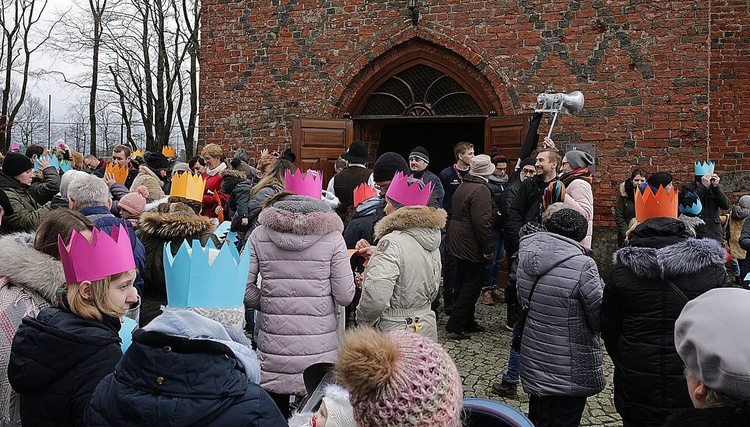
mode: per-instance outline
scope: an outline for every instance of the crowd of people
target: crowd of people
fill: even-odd
[[[750,249],[750,195],[732,206],[711,163],[695,163],[695,179],[676,188],[669,173],[637,169],[618,187],[615,213],[620,247],[613,256],[612,271],[605,283],[592,256],[594,225],[593,156],[581,150],[560,151],[548,137],[529,156],[514,163],[496,149],[475,156],[473,144],[460,141],[454,148],[455,164],[431,172],[429,150],[416,145],[406,158],[390,151],[373,158],[365,142],[355,140],[337,163],[337,173],[324,185],[321,172],[297,170],[295,153],[262,151],[257,159],[238,148],[229,159],[218,145],[208,144],[192,159],[181,163],[167,146],[163,152],[134,152],[130,146],[117,146],[107,160],[74,152],[61,140],[54,149],[31,145],[23,154],[16,145],[2,159],[0,174],[0,306],[4,332],[0,338],[0,425],[262,425],[267,426],[462,425],[463,386],[456,365],[438,342],[439,316],[446,316],[447,340],[470,340],[487,331],[475,315],[476,304],[507,304],[506,328],[513,334],[506,371],[490,389],[502,398],[517,399],[519,383],[529,396],[528,418],[537,426],[579,426],[587,398],[605,390],[604,356],[614,363],[614,403],[626,426],[707,425],[716,418],[731,424],[750,415],[750,365],[739,326],[747,320],[746,251]],[[311,413],[295,413],[293,401],[309,392],[304,371],[320,364],[331,365],[337,383],[327,387]],[[509,265],[507,282],[499,276],[504,260]]]

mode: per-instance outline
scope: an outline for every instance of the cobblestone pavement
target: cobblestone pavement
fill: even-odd
[[[459,341],[446,339],[445,323],[449,317],[442,315],[438,318],[439,330],[439,341],[453,358],[462,376],[465,397],[487,398],[501,401],[519,409],[524,413],[528,413],[528,396],[519,388],[518,399],[505,399],[494,394],[491,389],[492,382],[499,382],[507,363],[511,336],[511,332],[505,329],[506,317],[505,304],[497,304],[488,307],[478,302],[476,312],[476,321],[487,329],[485,333],[473,334],[470,340]],[[611,360],[604,354],[604,369],[607,380],[607,386],[601,393],[588,399],[581,423],[582,426],[623,426],[619,415],[615,409],[613,399],[613,386],[612,382],[613,368]]]

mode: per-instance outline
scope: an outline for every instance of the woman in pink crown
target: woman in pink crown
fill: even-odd
[[[440,230],[446,225],[446,211],[427,206],[431,192],[431,185],[425,186],[421,180],[408,178],[399,172],[393,178],[386,194],[385,217],[375,225],[375,236],[379,243],[366,268],[362,285],[362,296],[357,309],[357,320],[360,325],[375,326],[382,331],[408,330],[419,333],[437,342],[436,314],[431,310],[431,303],[437,295],[441,276],[441,259],[439,251],[441,236]]]
[[[95,228],[89,240],[74,230],[67,246],[60,240],[59,247],[66,282],[56,293],[56,307],[43,308],[36,318],[25,317],[14,338],[8,368],[8,376],[11,386],[20,394],[21,418],[23,426],[50,425],[62,426],[81,425],[84,411],[95,388],[101,379],[113,371],[122,354],[119,335],[121,318],[132,304],[137,302],[137,293],[133,285],[136,275],[131,246],[125,229],[121,227],[112,231],[111,237]]]

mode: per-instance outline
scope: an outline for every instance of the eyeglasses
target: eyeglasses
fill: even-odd
[[[536,170],[526,169],[525,168],[521,170],[521,173],[527,175],[532,175],[536,173]]]

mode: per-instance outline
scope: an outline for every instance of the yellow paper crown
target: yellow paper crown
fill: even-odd
[[[110,173],[114,175],[114,178],[117,183],[124,184],[126,181],[129,173],[128,169],[118,164],[114,163],[109,163],[105,169],[105,175]]]
[[[143,157],[145,153],[144,152],[143,150],[137,150],[133,152],[133,155],[136,157]]]
[[[651,218],[665,217],[670,218],[677,218],[678,210],[678,197],[677,192],[673,188],[668,194],[661,185],[654,195],[651,185],[646,184],[641,192],[640,188],[635,190],[635,205],[636,221],[643,222]]]
[[[162,149],[162,153],[165,157],[170,158],[175,156],[176,154],[176,148],[174,147],[168,146],[164,146]]]
[[[182,172],[173,176],[172,180],[172,184],[170,192],[170,196],[174,196],[181,197],[200,202],[202,201],[204,191],[205,183],[201,175],[188,172]]]

